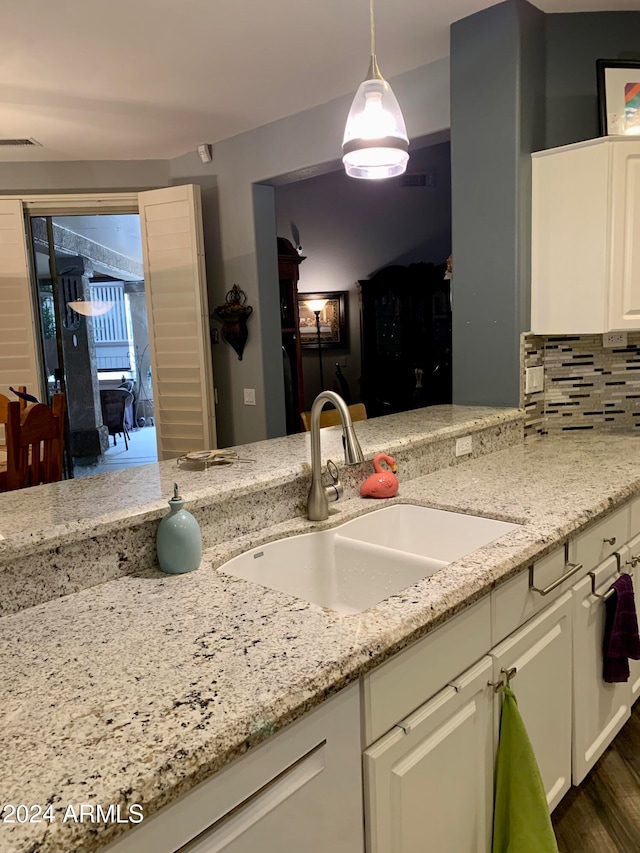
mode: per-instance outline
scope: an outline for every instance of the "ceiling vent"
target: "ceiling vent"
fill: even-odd
[[[400,179],[400,185],[406,187],[435,187],[435,176],[434,172],[429,172],[427,173],[405,173]]]
[[[0,139],[0,147],[29,147],[33,146],[42,147],[42,144],[32,138],[25,138],[21,139]]]

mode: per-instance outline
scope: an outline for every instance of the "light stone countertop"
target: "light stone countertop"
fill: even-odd
[[[47,546],[52,547],[158,518],[166,512],[166,502],[173,493],[173,483],[178,480],[181,493],[191,509],[207,505],[213,500],[222,502],[265,486],[274,487],[308,475],[310,463],[310,433],[303,433],[231,448],[243,458],[254,462],[212,467],[205,471],[184,470],[173,460],[23,490],[0,494],[0,569],[15,555],[23,556]],[[430,435],[439,440],[482,428],[515,422],[522,419],[524,413],[518,409],[452,406],[447,404],[358,422],[355,428],[366,459],[381,451],[392,453],[428,439]],[[341,427],[322,430],[322,457],[341,461],[343,456]]]
[[[398,500],[481,514],[522,523],[518,529],[361,614],[346,617],[218,572],[216,567],[230,555],[271,538],[300,532],[306,521],[296,519],[208,551],[201,567],[193,574],[171,577],[152,572],[126,577],[0,619],[1,696],[3,715],[0,755],[0,777],[4,802],[53,803],[56,810],[70,803],[142,803],[147,817],[254,745],[427,632],[593,520],[607,513],[640,489],[640,436],[591,434],[534,440],[402,484]],[[1,853],[66,853],[96,850],[113,837],[114,827],[59,822],[0,828]],[[356,499],[336,504],[329,523],[336,523],[387,504]]]

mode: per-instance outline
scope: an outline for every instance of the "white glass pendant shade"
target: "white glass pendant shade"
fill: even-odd
[[[368,77],[358,88],[347,119],[343,142],[343,163],[349,176],[366,179],[384,179],[405,173],[408,160],[408,139],[404,119],[397,100],[389,84],[380,74],[373,56]]]
[[[98,299],[87,301],[82,299],[75,301],[71,301],[67,304],[77,313],[86,316],[97,316],[105,314],[114,306],[113,302],[98,300]]]

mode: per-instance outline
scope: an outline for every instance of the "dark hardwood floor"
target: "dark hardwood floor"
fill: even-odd
[[[637,702],[630,719],[581,785],[571,789],[554,812],[552,816],[560,853],[640,853],[640,702]]]

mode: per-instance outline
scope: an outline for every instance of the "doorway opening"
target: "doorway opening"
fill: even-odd
[[[30,216],[29,227],[35,292],[39,315],[41,364],[48,400],[58,390],[66,394],[68,419],[66,456],[67,476],[84,476],[157,461],[153,394],[139,214],[100,214],[63,216]]]
[[[286,432],[300,431],[301,412],[308,411],[320,390],[335,390],[350,402],[364,404],[368,418],[452,402],[451,195],[451,157],[448,131],[413,141],[407,174],[384,181],[353,181],[341,167],[318,174],[282,176],[273,182],[279,270]]]

